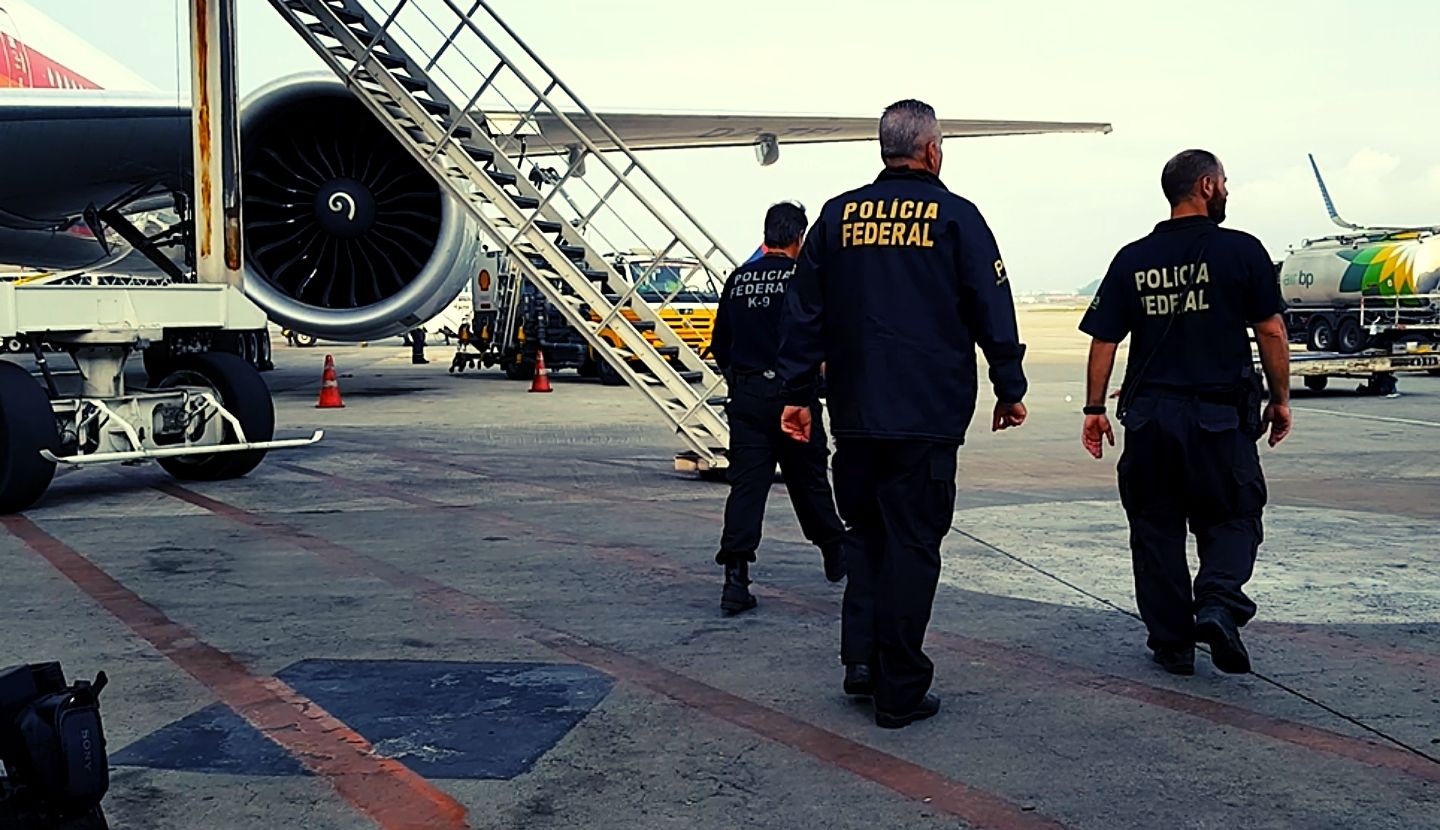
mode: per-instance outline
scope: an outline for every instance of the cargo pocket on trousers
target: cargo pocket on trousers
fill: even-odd
[[[1158,404],[1154,398],[1138,398],[1119,417],[1123,432],[1123,449],[1117,465],[1117,482],[1122,507],[1128,512],[1138,509],[1143,501],[1144,489],[1135,485],[1133,469],[1138,455],[1157,451],[1151,434],[1154,430],[1152,423],[1157,416]]]
[[[1234,433],[1236,446],[1232,470],[1236,487],[1234,503],[1235,514],[1241,516],[1259,516],[1268,502],[1268,489],[1260,463],[1258,449],[1255,442],[1245,437],[1238,430]]]
[[[929,465],[929,479],[926,496],[929,503],[930,531],[932,535],[931,543],[937,548],[950,529],[953,519],[957,488],[957,447],[938,446],[930,452]]]

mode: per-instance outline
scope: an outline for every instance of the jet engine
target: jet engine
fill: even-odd
[[[480,225],[440,187],[349,91],[333,80],[290,78],[257,90],[242,105],[241,126],[246,293],[277,323],[300,332],[335,340],[362,341],[397,335],[430,319],[452,302],[479,267]]]

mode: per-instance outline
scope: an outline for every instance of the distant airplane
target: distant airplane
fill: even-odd
[[[400,333],[444,310],[474,275],[482,241],[467,212],[441,195],[440,189],[337,80],[295,76],[281,79],[252,94],[241,106],[247,253],[246,291],[274,322],[293,330],[337,340],[364,341]],[[6,168],[0,179],[0,263],[54,269],[110,266],[163,271],[175,254],[103,259],[97,240],[126,229],[127,217],[176,207],[191,189],[189,105],[158,89],[20,0],[0,0],[0,156]],[[873,140],[876,119],[761,115],[602,113],[599,117],[633,150],[754,146],[763,165],[775,162],[781,145]],[[947,137],[1110,132],[1109,123],[947,120],[942,124]],[[569,153],[578,165],[580,139],[552,115],[537,115],[527,153]],[[335,228],[332,213],[378,204],[374,220],[361,235]],[[571,121],[602,149],[613,146],[591,121],[577,114]],[[183,229],[176,226],[169,250],[184,249]],[[298,199],[279,194],[328,193],[330,198]],[[492,125],[518,116],[487,112]],[[277,208],[293,209],[281,219]]]

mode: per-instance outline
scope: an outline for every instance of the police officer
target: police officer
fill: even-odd
[[[1171,208],[1171,219],[1158,224],[1152,233],[1119,251],[1079,328],[1092,336],[1082,443],[1095,459],[1103,457],[1103,441],[1115,444],[1104,401],[1118,345],[1128,334],[1132,341],[1118,406],[1126,442],[1118,467],[1120,496],[1129,520],[1138,607],[1149,631],[1148,645],[1160,666],[1172,674],[1194,674],[1194,643],[1208,642],[1215,667],[1229,673],[1247,673],[1251,663],[1238,631],[1257,611],[1244,592],[1262,537],[1261,513],[1268,497],[1255,443],[1269,425],[1269,445],[1275,446],[1290,433],[1288,350],[1281,294],[1270,258],[1256,237],[1222,228],[1227,198],[1226,172],[1213,153],[1190,149],[1172,158],[1164,167],[1160,183]],[[1248,332],[1254,328],[1270,397],[1262,417]],[[1197,539],[1200,568],[1193,585],[1186,558],[1186,523]]]
[[[864,548],[851,559],[843,607],[841,652],[847,694],[873,695],[877,725],[894,729],[938,713],[939,697],[929,693],[934,666],[921,649],[940,573],[940,545],[951,524],[955,498],[957,453],[977,404],[976,344],[985,351],[996,398],[992,429],[1015,427],[1025,422],[1023,356],[1007,274],[991,232],[976,206],[946,189],[938,176],[942,164],[941,130],[932,107],[910,99],[886,108],[878,129],[885,169],[873,183],[828,201],[807,238],[791,288],[778,366],[792,399],[783,416],[786,433],[803,441],[819,423],[804,400],[822,356],[826,361],[832,427],[836,436],[835,491],[840,512]]]
[[[720,608],[729,615],[755,608],[756,601],[749,589],[748,563],[755,561],[767,498],[778,462],[804,536],[821,549],[827,579],[835,583],[844,578],[845,529],[836,512],[827,472],[828,446],[823,429],[817,428],[803,444],[789,439],[780,430],[780,416],[784,405],[783,388],[774,368],[785,295],[808,222],[803,207],[787,202],[771,206],[765,217],[763,254],[735,271],[727,281],[719,305],[712,335],[711,352],[729,384],[730,398],[726,411],[732,437],[728,454],[731,489],[726,506],[724,528],[717,562],[726,568]],[[820,402],[812,391],[803,402],[819,422]]]

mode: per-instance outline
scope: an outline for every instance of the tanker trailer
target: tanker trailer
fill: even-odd
[[[1282,294],[1288,306],[1285,319],[1293,340],[1305,343],[1311,351],[1353,354],[1373,348],[1387,349],[1401,340],[1440,340],[1440,238],[1430,231],[1409,231],[1397,233],[1373,233],[1308,240],[1288,255],[1278,271]]]

